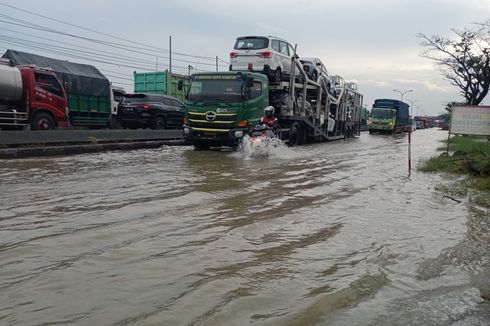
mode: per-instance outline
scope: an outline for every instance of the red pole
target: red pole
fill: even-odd
[[[411,136],[412,126],[409,127],[408,138],[408,170],[409,176],[411,173],[411,140]]]

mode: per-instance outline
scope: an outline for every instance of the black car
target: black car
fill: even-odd
[[[124,128],[144,128],[149,127],[153,129],[169,129],[182,128],[184,120],[184,104],[177,99],[166,95],[160,95],[136,93],[137,94],[125,94],[118,108],[117,116],[119,121]]]

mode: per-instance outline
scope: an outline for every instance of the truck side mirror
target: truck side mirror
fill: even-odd
[[[178,81],[177,89],[180,91],[184,90],[183,89],[183,81],[181,80]]]
[[[252,88],[254,85],[254,78],[252,77],[247,77],[246,82],[245,84],[246,88]]]

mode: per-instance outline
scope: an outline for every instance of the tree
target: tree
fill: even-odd
[[[465,104],[476,105],[480,104],[487,95],[490,87],[490,20],[483,23],[476,24],[463,30],[451,29],[456,36],[455,40],[435,35],[429,35],[421,33],[416,35],[423,40],[421,44],[425,49],[421,56],[432,60],[441,72],[444,78],[459,89],[466,102]]]

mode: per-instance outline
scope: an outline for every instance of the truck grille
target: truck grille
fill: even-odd
[[[189,125],[194,128],[219,129],[228,130],[234,127],[236,122],[237,114],[235,113],[216,113],[213,111],[209,111],[204,113],[200,112],[188,112]]]

